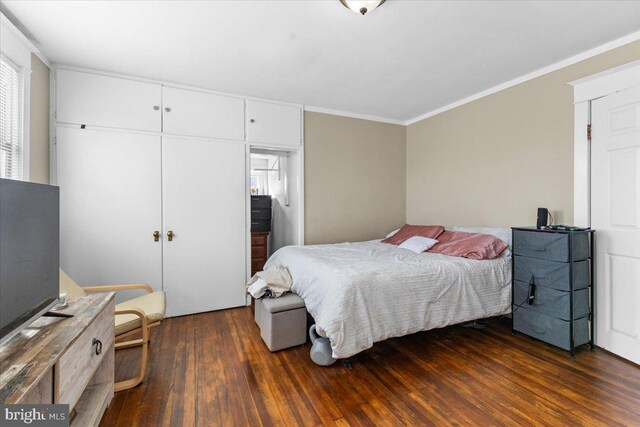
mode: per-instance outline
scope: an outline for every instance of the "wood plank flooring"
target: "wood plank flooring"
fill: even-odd
[[[102,421],[101,426],[329,425],[350,426],[369,425],[531,425],[640,426],[640,368],[601,350],[581,350],[573,360],[560,350],[518,334],[512,334],[508,320],[497,319],[482,332],[456,326],[388,340],[352,358],[352,368],[345,367],[339,362],[328,368],[315,366],[309,359],[309,344],[271,354],[262,341],[249,307],[169,319],[151,333],[150,362],[145,381],[137,388],[116,394]],[[137,367],[136,348],[116,353],[116,381],[131,375]]]

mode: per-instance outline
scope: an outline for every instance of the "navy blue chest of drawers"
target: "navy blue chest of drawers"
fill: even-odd
[[[593,348],[594,325],[592,320],[594,311],[593,254],[594,230],[576,231],[542,230],[532,227],[512,227],[513,238],[512,325],[514,330],[569,351],[573,358],[575,347],[588,344]]]

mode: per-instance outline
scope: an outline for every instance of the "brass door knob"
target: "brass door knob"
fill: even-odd
[[[174,234],[171,230],[167,232],[168,241],[173,241]]]
[[[156,230],[156,231],[153,232],[153,237],[155,242],[158,242],[160,238],[160,232]]]

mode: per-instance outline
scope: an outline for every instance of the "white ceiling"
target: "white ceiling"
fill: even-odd
[[[120,2],[38,1],[2,1],[4,11],[26,29],[48,59],[53,62],[116,72],[228,92],[405,121],[636,31],[640,30],[640,1],[412,1],[390,0],[367,16],[360,16],[343,7],[338,0],[286,1],[124,1]]]

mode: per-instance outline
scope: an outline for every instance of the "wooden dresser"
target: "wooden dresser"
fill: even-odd
[[[42,317],[0,346],[0,404],[41,404],[50,403],[69,404],[71,426],[97,426],[104,412],[114,396],[114,292],[93,294],[70,299],[68,308],[60,312],[74,314],[73,318],[62,318]]]
[[[262,271],[267,258],[267,248],[269,232],[251,232],[251,273],[252,277],[256,272]]]

